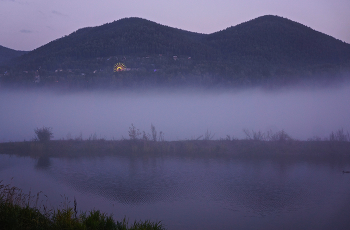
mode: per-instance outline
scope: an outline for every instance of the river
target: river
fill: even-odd
[[[41,158],[37,159],[0,154],[0,179],[5,184],[9,183],[33,194],[42,191],[42,204],[52,207],[62,206],[66,197],[73,204],[73,198],[77,200],[78,210],[85,211],[97,209],[110,214],[118,221],[126,217],[131,221],[140,220],[161,221],[168,230],[217,229],[277,229],[350,229],[350,175],[341,171],[350,169],[350,164],[345,162],[341,165],[328,162],[307,162],[301,161],[283,162],[272,159],[236,159],[213,157],[178,157],[174,156],[162,157],[118,156],[83,158]]]

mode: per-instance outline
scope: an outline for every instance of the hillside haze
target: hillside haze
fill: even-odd
[[[40,74],[42,83],[59,82],[58,77],[67,83],[68,79],[63,74],[84,76],[84,79],[70,81],[69,85],[79,85],[81,81],[95,83],[88,84],[101,84],[121,86],[143,84],[179,85],[184,84],[221,85],[254,85],[269,82],[286,83],[315,78],[315,76],[338,76],[350,69],[350,45],[334,38],[316,31],[299,23],[277,16],[266,15],[212,34],[202,34],[191,32],[162,25],[140,18],[126,18],[99,26],[80,29],[69,35],[53,41],[13,60],[10,66],[15,74],[23,71],[27,73],[20,81],[27,81]],[[122,62],[132,71],[117,74],[113,72],[113,67],[117,62]],[[61,72],[61,76],[57,75],[57,70]]]

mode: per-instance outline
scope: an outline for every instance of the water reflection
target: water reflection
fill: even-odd
[[[150,203],[172,199],[181,196],[181,187],[184,187],[185,180],[168,170],[168,163],[163,161],[159,162],[159,158],[148,161],[144,161],[136,158],[107,158],[89,162],[81,159],[74,161],[65,161],[55,160],[55,165],[50,171],[56,178],[63,181],[81,192],[87,192],[100,195],[112,200],[127,204],[141,204]]]
[[[128,158],[109,157],[91,161],[84,159],[69,161],[56,159],[51,171],[57,179],[62,180],[79,191],[93,193],[126,204],[144,204],[164,201],[171,202],[186,199],[197,199],[219,201],[232,206],[239,205],[261,214],[286,210],[294,210],[304,203],[313,199],[312,194],[318,189],[328,191],[326,184],[334,184],[333,176],[342,177],[340,169],[336,170],[340,175],[334,175],[333,168],[318,166],[312,167],[303,163],[296,163],[290,164],[268,161],[233,161],[224,162],[213,159],[209,162],[203,159],[159,158],[146,159],[132,157]]]
[[[260,162],[260,164],[247,165],[242,169],[234,174],[229,171],[224,172],[221,174],[221,178],[216,184],[220,191],[222,197],[220,198],[227,201],[227,206],[231,206],[240,205],[260,215],[265,215],[288,210],[294,210],[304,202],[308,200],[310,201],[310,192],[307,185],[308,181],[305,181],[301,175],[297,176],[292,175],[293,170],[301,171],[303,167],[302,163],[295,165],[286,172],[280,168],[280,165],[275,165],[270,162]],[[281,171],[286,173],[281,173]]]
[[[350,212],[350,175],[341,173],[344,168],[350,167],[349,161],[337,166],[331,163],[314,164],[309,162],[254,159],[236,159],[168,157],[107,157],[70,159],[50,158],[42,158],[36,159],[11,157],[0,155],[0,179],[11,176],[20,177],[29,184],[32,191],[42,191],[42,186],[47,187],[56,192],[69,190],[77,199],[79,203],[83,198],[85,207],[100,209],[107,212],[111,212],[134,219],[145,219],[162,220],[167,226],[169,230],[176,229],[226,229],[235,226],[239,229],[285,229],[286,225],[292,229],[328,229],[350,229],[350,223],[348,219]],[[114,208],[109,208],[112,202]]]
[[[45,157],[39,157],[35,166],[36,169],[47,169],[51,166],[51,162],[49,157],[43,156]]]

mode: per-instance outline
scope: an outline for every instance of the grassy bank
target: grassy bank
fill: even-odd
[[[29,194],[25,194],[18,188],[7,185],[3,185],[0,180],[0,229],[13,230],[95,230],[164,230],[164,229],[160,222],[155,223],[148,221],[133,222],[130,226],[125,218],[121,221],[116,221],[110,216],[97,210],[93,210],[88,213],[84,212],[78,214],[76,201],[74,201],[74,208],[70,207],[66,201],[62,208],[50,209],[44,205],[42,207],[39,203],[39,192],[36,196],[32,196]]]
[[[282,130],[277,132],[268,131],[267,133],[243,130],[247,138],[241,140],[229,137],[213,140],[213,135],[208,131],[203,135],[191,140],[165,141],[163,132],[158,133],[153,125],[151,125],[151,134],[138,130],[132,123],[129,132],[129,139],[113,140],[98,139],[95,134],[86,140],[79,138],[64,140],[50,140],[53,137],[52,128],[45,127],[35,130],[36,137],[31,141],[0,143],[0,154],[14,154],[20,156],[27,156],[36,158],[41,157],[74,157],[126,155],[127,156],[173,156],[196,157],[250,157],[259,158],[270,157],[288,159],[297,157],[301,159],[317,159],[346,161],[350,161],[350,134],[341,129],[336,132],[332,132],[328,138],[323,139],[315,137],[306,141],[295,140]]]
[[[147,156],[184,156],[189,157],[193,156],[218,157],[242,157],[253,156],[257,157],[268,156],[278,156],[285,157],[292,156],[315,157],[326,157],[335,156],[350,160],[350,142],[344,141],[299,141],[295,140],[281,141],[234,140],[195,140],[173,141],[154,141],[132,140],[71,140],[53,140],[46,142],[33,141],[23,142],[16,142],[0,143],[0,154],[14,154],[19,156],[40,157],[75,157],[124,155]]]

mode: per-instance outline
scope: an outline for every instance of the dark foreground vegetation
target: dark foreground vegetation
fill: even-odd
[[[39,199],[40,192],[35,196],[31,196],[31,194],[24,194],[21,189],[8,185],[4,185],[0,180],[0,229],[9,230],[161,230],[165,229],[160,222],[154,223],[149,221],[139,222],[135,221],[130,227],[125,217],[122,221],[116,221],[110,216],[97,210],[93,210],[88,213],[84,212],[78,214],[77,207],[77,203],[74,199],[74,208],[70,207],[66,198],[61,208],[50,208],[40,203],[42,203]]]

